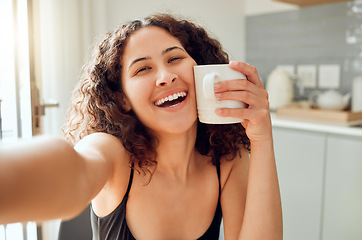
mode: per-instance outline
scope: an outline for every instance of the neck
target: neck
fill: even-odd
[[[159,140],[159,145],[157,151],[157,160],[158,164],[157,166],[157,170],[172,177],[184,180],[186,179],[189,173],[195,166],[196,160],[198,153],[195,149],[195,143],[196,139],[197,129],[196,124],[191,130],[185,133],[179,134],[163,134],[157,136]]]

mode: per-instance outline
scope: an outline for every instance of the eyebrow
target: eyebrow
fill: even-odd
[[[132,61],[128,68],[129,71],[131,67],[138,62],[146,60],[151,59],[150,57],[140,57],[142,58],[138,58]]]
[[[172,51],[176,49],[177,49],[181,50],[185,52],[186,51],[182,48],[177,46],[173,46],[173,47],[168,48],[162,52],[162,55],[164,55],[171,51]]]
[[[128,68],[128,70],[135,64],[138,62],[151,59],[151,57],[147,56],[148,57],[143,57],[135,59],[132,61]],[[163,51],[162,50],[162,55],[164,55],[171,51],[178,49],[178,50],[182,50],[184,52],[186,51],[182,48],[177,46],[173,46],[168,48]]]

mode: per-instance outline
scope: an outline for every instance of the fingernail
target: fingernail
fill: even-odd
[[[230,61],[230,65],[235,66],[238,64],[236,61]]]
[[[221,94],[219,93],[215,93],[215,98],[218,100],[220,100]]]
[[[215,108],[215,113],[218,115],[222,114],[222,109],[217,108],[216,110]]]
[[[217,83],[215,84],[214,85],[214,91],[216,91],[220,90],[220,85],[221,84]]]

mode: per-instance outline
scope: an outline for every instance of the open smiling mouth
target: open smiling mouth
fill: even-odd
[[[187,96],[187,92],[179,92],[172,95],[170,95],[155,102],[153,103],[158,107],[172,107],[177,105],[185,100]]]

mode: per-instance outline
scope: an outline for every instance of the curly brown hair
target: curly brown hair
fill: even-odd
[[[68,111],[68,119],[63,129],[66,138],[74,144],[88,134],[96,132],[102,132],[110,134],[119,138],[125,148],[130,154],[130,165],[137,164],[140,169],[149,172],[149,167],[156,165],[157,149],[158,141],[140,121],[133,111],[127,111],[122,107],[125,94],[122,88],[121,73],[122,69],[121,60],[129,36],[139,29],[150,26],[155,26],[163,28],[179,40],[185,49],[198,65],[229,63],[228,55],[223,51],[220,42],[210,37],[204,29],[187,20],[179,20],[168,14],[154,14],[142,20],[136,20],[117,28],[107,34],[104,40],[100,42],[90,62],[84,67],[84,75],[78,83],[73,94],[73,100]],[[231,160],[240,153],[239,148],[243,146],[250,151],[250,143],[241,124],[214,125],[210,124],[204,124],[198,121],[197,137],[195,147],[201,154],[210,156],[214,165],[219,164],[221,157],[229,156]]]

